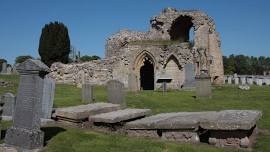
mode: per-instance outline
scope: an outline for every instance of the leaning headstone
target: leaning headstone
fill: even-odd
[[[4,103],[3,107],[3,111],[2,115],[5,116],[10,116],[12,117],[14,113],[15,103],[15,101],[16,97],[11,93],[5,93],[2,97],[3,105]]]
[[[82,101],[85,103],[89,103],[93,102],[93,86],[91,84],[87,83],[86,84],[82,84]]]
[[[125,100],[124,88],[124,84],[121,82],[117,80],[111,80],[107,82],[107,86],[108,102],[111,103],[116,104],[125,105],[125,101],[124,98]]]
[[[51,119],[53,105],[55,89],[55,81],[53,79],[46,76],[44,79],[43,91],[42,102],[42,109],[41,118],[50,119]]]
[[[44,133],[40,129],[40,125],[41,121],[40,118],[40,114],[42,110],[41,106],[43,89],[43,80],[45,76],[50,70],[45,64],[38,60],[29,59],[22,63],[17,66],[17,70],[20,75],[20,80],[15,108],[15,110],[12,127],[8,129],[5,138],[5,143],[10,146],[18,147],[21,151],[38,149],[43,147],[44,139]]]
[[[7,63],[5,62],[2,63],[2,68],[1,72],[2,74],[6,74],[7,72]]]
[[[209,75],[208,76],[207,72],[203,72],[198,76],[196,78],[196,97],[210,97],[212,96],[211,81]]]
[[[230,76],[228,76],[228,84],[232,84],[232,77]]]
[[[128,85],[129,91],[133,91],[132,92],[138,91],[137,81],[137,77],[136,77],[135,73],[131,72],[133,73],[129,73],[128,78]]]
[[[239,84],[239,79],[240,78],[236,77],[234,79],[234,84],[237,85]]]
[[[185,71],[185,80],[183,86],[183,88],[191,88],[189,89],[195,88],[195,83],[196,85],[195,80],[195,68],[193,64],[189,63],[187,63],[187,65],[186,63],[184,67]]]

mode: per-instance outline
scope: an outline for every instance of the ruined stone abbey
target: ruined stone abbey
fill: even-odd
[[[152,90],[159,89],[161,85],[158,81],[160,79],[169,79],[168,88],[175,89],[181,89],[185,83],[188,70],[194,73],[190,75],[199,75],[201,71],[207,71],[213,84],[220,84],[224,82],[222,55],[220,47],[221,44],[219,35],[216,31],[215,25],[213,20],[203,12],[195,10],[183,11],[178,11],[171,8],[164,9],[158,16],[152,17],[150,21],[150,30],[147,32],[139,32],[123,30],[113,35],[107,39],[106,48],[106,54],[105,59],[84,63],[68,64],[56,63],[51,66],[52,75],[58,82],[67,83],[79,84],[83,81],[87,81],[91,83],[100,85],[105,84],[108,80],[115,79],[120,81],[128,88],[132,90]],[[186,70],[187,64],[192,65],[192,68]]]

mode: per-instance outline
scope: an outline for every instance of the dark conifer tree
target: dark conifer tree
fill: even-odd
[[[70,41],[67,27],[62,23],[56,22],[49,22],[51,23],[45,25],[42,30],[41,37],[40,35],[39,49],[38,49],[41,59],[46,65],[51,66],[52,63],[57,62],[68,63],[69,56],[70,50]]]

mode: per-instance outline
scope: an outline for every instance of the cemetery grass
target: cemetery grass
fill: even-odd
[[[135,93],[127,92],[126,99],[128,107],[139,108],[150,108],[154,114],[164,112],[198,111],[214,110],[215,111],[227,109],[238,109],[263,110],[263,118],[258,123],[258,127],[262,130],[259,134],[257,141],[254,147],[254,151],[259,152],[263,152],[270,151],[270,87],[258,87],[254,86],[248,91],[242,91],[237,88],[238,87],[226,85],[227,86],[213,86],[213,95],[211,99],[198,99],[194,98],[194,92],[190,91],[171,91],[164,93],[156,91],[142,91]],[[174,151],[191,152],[195,151],[206,152],[221,152],[234,151],[229,149],[214,148],[214,147],[206,145],[198,145],[182,144],[158,140],[135,138],[129,138],[123,135],[107,134],[78,129],[64,128],[60,133],[56,134],[57,129],[51,130],[53,129],[43,128],[46,133],[47,145],[44,150],[45,152],[58,151],[106,151],[126,151],[135,152],[139,151],[168,152]],[[55,96],[54,107],[62,107],[78,105],[82,104],[80,89],[74,86],[70,85],[57,84]],[[0,94],[7,92],[17,93],[16,92],[18,85],[18,76],[12,76],[0,75],[0,78],[8,81],[14,83],[13,87],[0,88]],[[99,86],[95,86],[94,91],[94,97],[96,102],[106,101],[106,91],[105,87]],[[1,121],[1,127],[4,129],[11,125],[11,122],[5,122]]]

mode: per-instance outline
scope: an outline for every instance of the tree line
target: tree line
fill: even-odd
[[[224,72],[224,74],[228,74],[227,75],[236,73],[242,75],[263,75],[265,71],[266,72],[269,72],[270,70],[270,57],[261,56],[259,57],[250,56],[240,55],[232,55],[234,54],[228,56],[223,56]]]

